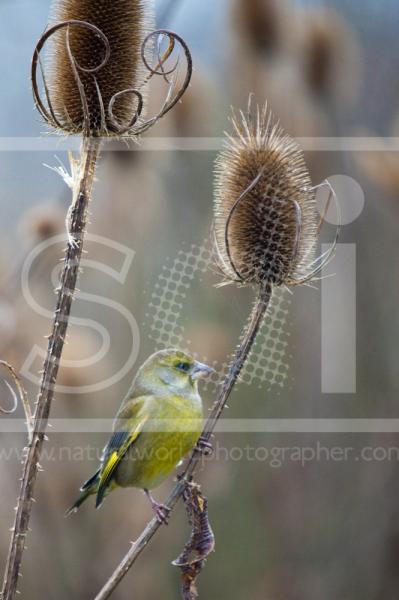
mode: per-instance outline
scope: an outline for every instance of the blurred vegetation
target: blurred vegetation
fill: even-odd
[[[293,135],[305,137],[367,135],[397,136],[398,90],[397,81],[397,30],[399,14],[395,4],[308,2],[268,0],[231,0],[219,3],[182,1],[168,26],[185,36],[192,45],[196,66],[193,83],[183,103],[150,133],[153,137],[218,137],[226,127],[230,104],[245,107],[250,90],[262,103],[266,98],[284,127]],[[216,538],[216,552],[209,560],[199,582],[200,597],[239,600],[394,600],[397,596],[399,555],[398,462],[312,462],[303,467],[291,460],[273,468],[267,461],[229,460],[217,451],[200,476]],[[341,241],[357,245],[357,394],[349,395],[322,394],[320,378],[320,290],[296,289],[287,325],[290,335],[290,377],[283,387],[240,385],[230,401],[226,416],[248,418],[396,418],[398,379],[396,348],[399,335],[397,257],[399,238],[398,171],[397,155],[386,146],[383,152],[306,152],[314,184],[337,173],[354,177],[365,191],[366,207],[358,219],[344,228]],[[130,152],[104,152],[98,175],[89,231],[125,245],[136,253],[125,285],[87,266],[80,277],[79,289],[117,301],[133,313],[141,332],[138,364],[159,345],[149,331],[149,300],[167,259],[211,236],[213,151],[141,151],[139,147]],[[53,454],[42,464],[20,589],[25,598],[55,597],[59,600],[93,597],[151,515],[141,492],[127,489],[111,496],[99,512],[89,506],[68,521],[62,516],[83,479],[90,474],[107,437],[107,433],[59,433],[53,429],[46,447]],[[40,242],[64,230],[64,216],[70,195],[53,173],[41,167],[41,162],[55,163],[49,153],[1,152],[0,331],[0,356],[20,369],[32,347],[49,331],[49,321],[33,312],[21,292],[21,269],[30,251]],[[28,82],[29,56],[46,20],[48,2],[31,3],[15,1],[0,5],[1,46],[10,54],[0,69],[10,84],[2,89],[1,136],[37,135],[45,128],[33,118]],[[213,288],[219,278],[211,271],[190,289],[184,307],[185,339],[203,358],[223,364],[231,353],[248,310],[248,292]],[[115,600],[177,598],[180,572],[169,564],[180,552],[189,530],[182,506],[113,596]],[[111,350],[101,362],[84,369],[62,368],[60,383],[71,386],[87,386],[114,374],[124,364],[132,341],[124,319],[109,307],[77,299],[72,314],[100,322],[111,334]],[[234,434],[219,435],[217,441],[227,448],[305,446],[399,446],[396,434]],[[130,383],[133,372],[108,389],[88,394],[58,394],[52,410],[52,418],[108,418],[114,415]],[[0,462],[0,564],[4,563],[21,469],[16,456]],[[62,242],[47,249],[35,263],[29,279],[35,299],[51,311],[54,303],[51,275],[62,254]],[[92,329],[71,326],[65,358],[82,359],[99,350],[100,338]],[[102,245],[89,240],[87,258],[120,268],[120,258]],[[26,440],[22,434],[1,434],[1,448],[23,448]],[[155,492],[159,499],[170,488],[170,481]],[[22,7],[30,13],[23,23],[17,18]],[[32,399],[37,386],[26,382]],[[331,239],[333,229],[327,226],[326,238]],[[206,401],[209,407],[213,394],[208,390]],[[338,313],[331,315],[332,323],[341,319]]]

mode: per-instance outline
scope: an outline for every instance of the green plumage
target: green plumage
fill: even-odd
[[[100,506],[105,496],[118,487],[135,487],[147,490],[155,488],[167,478],[181,460],[196,445],[202,429],[202,402],[198,390],[198,379],[211,373],[213,369],[196,361],[186,354],[177,350],[165,350],[152,355],[140,368],[114,422],[113,433],[104,451],[100,468],[81,488],[81,495],[67,513],[75,512],[89,496],[96,495],[96,507]]]

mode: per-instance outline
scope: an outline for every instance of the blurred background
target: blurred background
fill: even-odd
[[[87,505],[68,521],[63,516],[83,480],[91,474],[108,436],[105,431],[57,431],[58,419],[106,419],[114,416],[138,365],[162,344],[159,303],[182,255],[206,256],[211,227],[214,148],[207,138],[219,138],[228,127],[230,105],[245,108],[249,92],[270,106],[290,134],[306,140],[306,156],[314,185],[336,174],[351,176],[362,188],[366,202],[359,217],[343,227],[341,242],[356,245],[357,325],[356,394],[321,393],[321,287],[295,289],[293,296],[284,296],[262,334],[267,347],[270,324],[277,328],[274,352],[282,363],[276,377],[266,349],[257,378],[248,374],[231,397],[228,418],[397,419],[398,375],[396,350],[399,333],[398,311],[399,163],[391,139],[399,137],[399,12],[396,0],[354,2],[349,0],[160,0],[156,4],[157,25],[179,32],[190,45],[195,63],[193,83],[182,103],[148,134],[174,140],[195,139],[200,149],[153,150],[103,152],[91,212],[87,257],[120,272],[127,247],[132,260],[123,282],[88,264],[80,277],[79,289],[96,297],[76,299],[72,315],[91,320],[89,326],[71,325],[65,359],[80,361],[100,351],[103,328],[110,333],[110,349],[102,359],[84,368],[64,363],[58,382],[63,385],[52,406],[53,425],[42,462],[20,588],[24,598],[93,598],[151,515],[141,491],[127,490],[111,495],[100,512]],[[200,597],[245,600],[393,600],[399,597],[399,441],[397,433],[237,433],[217,435],[218,450],[198,477],[209,500],[209,510],[216,537],[216,548],[199,580]],[[45,348],[44,336],[50,329],[49,315],[35,311],[22,290],[21,275],[32,250],[41,248],[29,271],[29,289],[37,304],[51,313],[54,303],[54,279],[64,243],[46,243],[63,232],[70,193],[59,177],[42,164],[57,165],[55,154],[66,163],[65,147],[37,150],[36,138],[47,139],[45,129],[33,107],[28,76],[32,50],[48,19],[49,0],[0,0],[0,229],[0,356],[21,370],[31,399],[35,398],[40,357],[27,361],[35,347]],[[247,290],[216,288],[217,274],[197,262],[198,272],[185,271],[184,296],[174,323],[177,341],[221,369],[234,349],[241,326],[246,321],[252,294]],[[115,600],[179,598],[179,571],[169,563],[179,554],[190,531],[181,505],[114,594]],[[5,562],[18,489],[24,433],[1,433],[0,488],[0,566]],[[249,460],[241,448],[264,449],[257,457],[267,457],[276,448],[314,448],[354,448],[346,461],[321,460]],[[371,145],[360,150],[344,143],[320,151],[317,138],[371,138]],[[96,390],[95,383],[112,378],[126,363],[133,344],[136,351],[125,375]],[[358,459],[364,446],[379,450],[368,460]],[[210,408],[215,387],[204,389],[205,406]],[[128,328],[126,318],[111,300],[133,315],[133,326]],[[343,318],[338,309],[330,313],[331,328]],[[323,241],[334,238],[334,226],[326,224]],[[170,480],[155,492],[160,500],[172,485]],[[2,406],[11,402],[5,386],[1,387]]]

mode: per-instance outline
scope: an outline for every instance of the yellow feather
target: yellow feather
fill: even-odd
[[[148,418],[148,416],[146,416],[138,423],[134,431],[129,435],[127,439],[118,450],[115,450],[110,456],[102,468],[100,475],[100,480],[97,492],[96,508],[100,506],[103,500],[107,488],[113,473],[130,446],[136,441],[142,430],[144,425]]]
[[[119,460],[118,452],[115,451],[110,457],[105,465],[101,474],[99,488],[100,488],[107,482],[111,475]]]

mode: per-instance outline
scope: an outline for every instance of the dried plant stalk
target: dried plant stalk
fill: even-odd
[[[1,598],[5,600],[11,600],[16,595],[20,569],[28,528],[33,499],[33,492],[38,471],[40,457],[61,357],[67,330],[70,311],[79,271],[79,267],[83,246],[83,237],[86,225],[87,209],[92,189],[95,167],[99,152],[98,143],[92,140],[84,140],[82,150],[80,167],[77,172],[79,176],[75,186],[70,222],[70,230],[73,235],[68,242],[60,284],[52,331],[49,341],[34,418],[33,430],[23,468],[22,480],[10,545]]]
[[[242,122],[233,119],[238,139],[229,138],[226,149],[218,158],[215,197],[215,235],[218,263],[226,282],[253,286],[257,291],[257,297],[226,377],[216,398],[201,435],[202,446],[208,443],[230,395],[248,358],[268,307],[274,286],[305,283],[317,274],[331,257],[333,249],[315,261],[312,257],[318,231],[314,193],[302,153],[294,142],[273,120],[267,109],[252,111],[251,97],[247,114],[240,113]],[[105,600],[110,596],[160,527],[156,519],[151,520],[94,600]],[[190,482],[199,464],[202,451],[199,445],[192,453],[183,473],[165,503],[172,510]],[[279,239],[272,239],[277,231]]]

